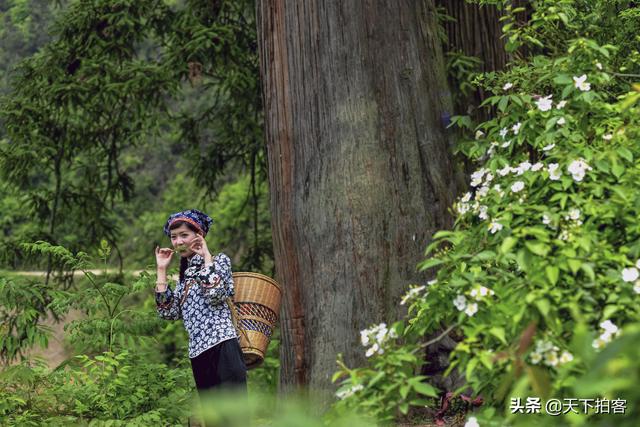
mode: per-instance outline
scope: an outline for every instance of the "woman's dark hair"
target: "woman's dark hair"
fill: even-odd
[[[184,221],[176,221],[169,226],[169,230],[172,230],[178,228],[183,225],[185,225],[189,229],[197,234],[200,233],[200,230],[192,224],[188,222]],[[180,262],[179,279],[181,282],[184,278],[184,273],[188,266],[188,260],[184,257],[180,257]]]

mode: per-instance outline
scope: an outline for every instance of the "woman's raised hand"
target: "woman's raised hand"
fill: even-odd
[[[203,236],[197,235],[189,244],[191,251],[201,256],[206,260],[211,257],[208,248],[206,241]]]
[[[174,251],[169,248],[162,248],[156,247],[155,251],[157,267],[162,269],[166,269],[170,264]]]

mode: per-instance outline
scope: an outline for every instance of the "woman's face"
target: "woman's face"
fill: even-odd
[[[191,241],[198,235],[193,231],[191,230],[184,224],[174,229],[170,230],[170,235],[171,243],[174,249],[178,251],[181,257],[189,257],[194,253],[189,249]]]

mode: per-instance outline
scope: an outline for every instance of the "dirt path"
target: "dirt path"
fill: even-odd
[[[65,325],[75,320],[83,318],[84,314],[79,310],[72,309],[60,322],[56,322],[50,315],[43,319],[40,323],[52,329],[48,341],[48,345],[45,349],[37,345],[25,353],[27,357],[38,357],[44,359],[50,369],[55,368],[68,358],[72,356],[72,352],[67,351],[64,341],[65,332],[64,329]]]

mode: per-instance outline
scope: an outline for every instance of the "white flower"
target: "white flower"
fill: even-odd
[[[485,181],[486,183],[490,183],[494,178],[494,177],[491,173],[487,173],[485,176]]]
[[[512,168],[508,165],[507,164],[504,168],[497,170],[497,173],[501,176],[505,176],[510,173],[511,169]]]
[[[503,91],[504,89],[505,91],[513,87],[513,84],[511,82],[507,82],[503,87]]]
[[[480,294],[481,296],[494,295],[494,291],[483,286],[481,286],[480,289]]]
[[[537,162],[531,166],[531,171],[536,172],[542,169],[543,169],[544,166],[543,163],[539,162]]]
[[[523,190],[525,185],[523,181],[516,181],[511,187],[511,191],[514,193],[516,193],[522,190]]]
[[[558,237],[560,238],[558,239],[565,241],[569,240],[570,235],[568,231],[569,230],[562,230]]]
[[[480,211],[478,215],[480,219],[484,220],[488,219],[488,215],[487,211],[488,207],[484,205],[483,205],[481,206],[480,207]]]
[[[365,330],[367,329],[360,331],[361,337],[361,342],[363,346],[368,346],[370,342],[369,337],[369,330]]]
[[[551,144],[550,144],[542,148],[544,149],[541,150],[545,151],[549,151],[555,147],[555,144],[553,143]]]
[[[465,309],[466,305],[466,298],[463,296],[465,295],[458,295],[454,300],[453,302],[455,307],[460,311],[462,311]]]
[[[559,180],[562,173],[560,169],[559,168],[559,164],[557,163],[552,163],[548,165],[549,179],[554,180]]]
[[[596,349],[601,349],[605,346],[608,341],[604,340],[601,336],[593,341],[592,346]]]
[[[480,427],[479,422],[478,424],[477,418],[472,416],[473,417],[469,417],[464,426],[465,427]]]
[[[560,117],[557,121],[557,124],[559,125],[563,125],[567,122],[566,121],[564,117]]]
[[[640,260],[639,258],[636,262],[636,264],[635,264],[638,269],[640,269]]]
[[[372,356],[372,355],[380,350],[380,348],[378,344],[376,343],[374,343],[372,347],[371,347],[366,351],[365,355],[367,358]]]
[[[534,352],[530,354],[530,359],[532,364],[536,365],[542,361],[542,356],[541,354],[537,352]]]
[[[610,140],[613,138],[613,134],[606,134],[601,137],[605,140],[609,141]]]
[[[579,209],[575,208],[571,209],[570,208],[568,215],[568,219],[575,220],[573,221],[580,219],[581,213],[581,212]]]
[[[419,286],[410,289],[401,300],[400,305],[404,305],[410,300],[414,298],[420,294],[425,288],[425,286]]]
[[[545,354],[545,363],[547,366],[556,367],[559,361],[558,359],[557,352],[553,351],[550,351]]]
[[[602,64],[599,62],[598,61],[595,65],[598,70],[602,70],[603,68]]]
[[[496,148],[499,144],[496,142],[492,142],[489,148],[486,153],[488,156],[492,156],[495,150],[495,146]]]
[[[519,122],[512,126],[512,130],[515,135],[517,135],[518,134],[522,124]]]
[[[489,171],[483,168],[478,170],[471,174],[471,181],[470,186],[475,187],[481,184],[484,174]]]
[[[604,329],[606,333],[612,335],[616,334],[619,330],[617,326],[612,322],[610,320],[606,320],[602,322],[601,322],[599,326],[603,329]]]
[[[548,225],[551,223],[551,218],[547,213],[543,214],[543,221],[542,219],[543,224]]]
[[[363,390],[364,388],[362,384],[357,384],[348,389],[336,392],[336,396],[340,399],[342,400],[351,396],[358,391]]]
[[[503,138],[507,135],[508,131],[509,130],[505,127],[506,128],[502,128],[499,132],[500,136]]]
[[[476,193],[476,200],[478,200],[484,197],[488,194],[489,188],[488,186],[484,185],[478,189]]]
[[[501,186],[499,184],[495,184],[497,185],[494,185],[493,190],[501,197],[505,196],[504,195],[504,191],[503,193]]]
[[[463,215],[468,212],[470,208],[469,204],[465,203],[459,203],[456,205],[456,209],[459,215]]]
[[[498,222],[492,221],[489,225],[488,227],[491,234],[494,234],[503,229],[503,225]]]
[[[562,364],[570,362],[573,360],[573,355],[569,352],[565,350],[566,351],[563,351],[559,359],[560,364]]]
[[[640,281],[636,281],[634,284],[634,285],[633,289],[635,293],[640,294]]]
[[[554,348],[553,344],[549,341],[543,340],[541,340],[536,342],[536,351],[542,353],[544,353],[550,351]]]
[[[437,279],[433,279],[433,280],[428,281],[427,284],[429,286],[431,286],[437,283]]]
[[[510,146],[511,142],[511,140],[509,140],[507,141],[502,144],[501,145],[502,148],[506,148]]]
[[[464,313],[471,317],[472,316],[478,311],[478,307],[477,303],[471,303],[470,304],[469,303],[464,311],[466,312]]]
[[[536,104],[539,110],[544,112],[545,111],[549,111],[552,107],[552,95],[548,95],[550,96],[539,98],[536,102]]]
[[[524,172],[528,171],[531,167],[532,166],[530,162],[526,161],[522,162],[521,162],[516,169],[516,171],[517,175],[521,175],[525,173]]]
[[[556,107],[557,109],[561,109],[565,107],[563,106],[566,106],[567,102],[566,100],[563,100],[559,102],[558,103]]]
[[[476,131],[475,135],[475,139],[478,140],[485,136],[484,132],[480,131],[482,130],[477,130],[479,131]]]
[[[472,195],[470,192],[467,192],[461,199],[460,201],[464,203],[468,203],[471,199]]]
[[[583,76],[578,77],[574,76],[573,78],[575,87],[582,91],[589,91],[590,89],[590,83],[586,82],[587,78],[586,74],[581,75]]]
[[[587,171],[593,169],[582,159],[578,159],[571,162],[567,169],[572,176],[574,180],[578,182],[582,181]]]

